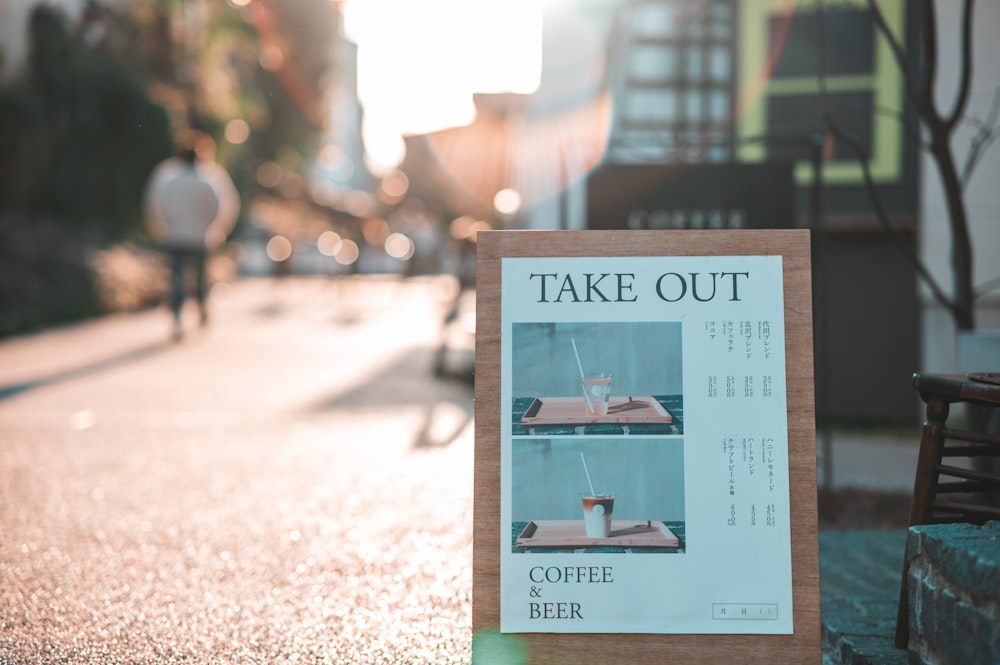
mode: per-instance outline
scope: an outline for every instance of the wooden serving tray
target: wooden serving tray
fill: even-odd
[[[613,520],[611,526],[611,535],[606,538],[591,538],[586,535],[583,519],[579,520],[534,520],[529,522],[518,536],[516,544],[523,547],[591,547],[612,546],[635,547],[678,547],[680,543],[679,538],[661,521]]]
[[[673,422],[672,415],[652,396],[631,397],[631,396],[610,397],[609,401],[608,414],[601,416],[588,414],[585,398],[581,397],[545,397],[535,398],[522,417],[521,423],[526,425],[569,424],[637,424],[646,423],[669,424]]]

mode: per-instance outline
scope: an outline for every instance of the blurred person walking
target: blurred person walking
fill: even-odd
[[[193,273],[195,284],[195,297],[200,310],[200,320],[202,327],[208,324],[207,262],[212,253],[218,250],[226,240],[236,221],[240,207],[239,195],[227,171],[208,154],[215,145],[206,137],[183,147],[177,154],[156,166],[150,177],[145,199],[148,228],[152,237],[163,245],[169,255],[171,276],[170,303],[174,325],[173,338],[179,341],[183,336],[182,311],[186,296],[188,275]]]

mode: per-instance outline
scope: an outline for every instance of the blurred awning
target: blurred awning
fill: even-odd
[[[406,138],[407,153],[402,168],[411,178],[411,193],[426,196],[438,196],[449,209],[460,214],[471,214],[487,219],[494,218],[493,201],[497,192],[508,188],[517,190],[525,207],[554,195],[587,173],[603,156],[610,120],[610,96],[604,91],[580,104],[549,110],[539,105],[537,96],[506,94],[476,95],[477,117],[469,125]]]

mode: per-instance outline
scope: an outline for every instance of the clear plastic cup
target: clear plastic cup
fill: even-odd
[[[582,389],[584,393],[587,408],[590,415],[601,416],[606,415],[608,411],[608,405],[612,383],[612,374],[607,372],[587,374],[582,378]]]

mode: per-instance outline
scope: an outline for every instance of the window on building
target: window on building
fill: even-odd
[[[797,161],[796,178],[800,185],[808,185],[814,176],[808,161],[810,140],[813,135],[827,136],[827,128],[822,116],[823,103],[833,118],[861,145],[876,183],[897,182],[902,176],[903,144],[902,124],[903,81],[886,40],[879,35],[866,0],[847,0],[826,4],[823,13],[818,15],[815,2],[798,3],[791,14],[786,0],[748,0],[741,4],[740,29],[741,55],[739,77],[740,101],[739,156],[744,161],[783,160]],[[863,180],[858,153],[843,143],[828,140],[822,177],[827,184],[857,185]],[[905,0],[876,0],[897,41],[904,42]]]
[[[608,152],[609,160],[621,162],[727,161],[732,159],[732,118],[735,83],[734,41],[736,20],[736,0],[711,0],[693,3],[688,0],[634,0],[621,8],[617,51],[612,54],[615,80],[615,114]]]

